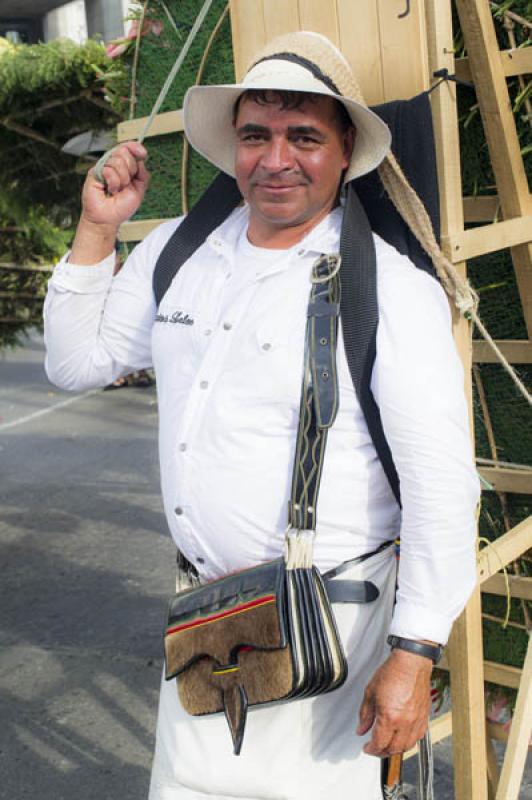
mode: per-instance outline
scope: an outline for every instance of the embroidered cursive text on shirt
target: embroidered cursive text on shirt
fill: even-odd
[[[160,322],[176,324],[176,323],[190,326],[194,324],[194,319],[189,316],[181,311],[176,311],[171,314],[164,314],[158,313],[155,318],[155,322]]]

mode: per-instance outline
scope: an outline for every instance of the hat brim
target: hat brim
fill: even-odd
[[[279,80],[274,80],[275,86],[252,86],[244,84],[197,86],[191,87],[187,92],[183,103],[185,133],[191,146],[210,162],[224,172],[234,177],[235,171],[236,134],[233,123],[233,110],[238,97],[247,90],[254,88],[298,91],[292,79],[290,86],[279,86]],[[344,178],[345,183],[370,172],[380,164],[390,149],[391,135],[389,128],[376,114],[362,104],[331,92],[326,89],[320,90],[313,87],[311,93],[334,97],[345,107],[357,131],[352,157]],[[308,87],[300,90],[308,92]]]

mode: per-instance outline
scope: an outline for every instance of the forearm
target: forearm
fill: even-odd
[[[69,262],[76,265],[97,265],[114,252],[118,229],[115,225],[97,224],[87,220],[82,216],[79,222],[69,258]]]

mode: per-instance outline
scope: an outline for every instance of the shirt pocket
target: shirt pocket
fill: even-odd
[[[268,408],[283,406],[289,415],[299,407],[303,367],[305,320],[291,318],[287,320],[265,320],[253,326],[248,335],[243,335],[240,339],[242,346],[234,352],[230,369],[225,374],[227,381],[227,394],[235,398],[235,402],[243,406],[263,409],[266,415]]]

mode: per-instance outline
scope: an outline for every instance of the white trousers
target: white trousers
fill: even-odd
[[[360,737],[356,735],[359,711],[365,686],[375,670],[386,658],[388,651],[385,641],[391,617],[395,583],[395,549],[391,547],[343,573],[338,579],[372,580],[378,587],[381,595],[375,602],[366,604],[337,604],[333,606],[349,666],[349,675],[344,685],[330,694],[249,710],[242,750],[239,756],[233,756],[231,737],[223,713],[201,717],[190,716],[183,709],[178,698],[175,680],[162,680],[154,759],[148,800],[382,800],[380,788],[380,760],[361,751],[370,734]]]

